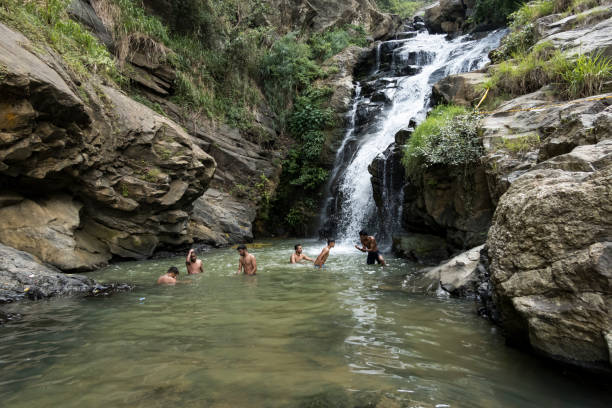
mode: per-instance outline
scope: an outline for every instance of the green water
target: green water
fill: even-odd
[[[203,255],[206,274],[192,277],[184,276],[184,258],[118,264],[91,275],[102,281],[120,280],[135,283],[136,290],[106,298],[72,299],[19,303],[6,306],[5,311],[23,313],[23,319],[0,327],[0,407],[418,407],[612,407],[612,396],[594,386],[583,385],[560,374],[558,369],[547,367],[540,360],[504,346],[503,339],[489,323],[475,316],[473,302],[433,298],[392,289],[401,287],[402,276],[414,270],[414,265],[391,257],[389,269],[365,265],[365,255],[351,248],[334,248],[325,270],[287,264],[294,242],[276,241],[270,246],[253,250],[259,266],[258,277],[235,276],[238,258],[235,250],[214,250]],[[171,264],[181,267],[181,279],[191,283],[172,287],[158,287],[153,283]],[[305,252],[314,257],[323,245],[307,241]]]

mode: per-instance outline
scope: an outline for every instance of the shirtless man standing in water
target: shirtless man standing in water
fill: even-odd
[[[197,274],[202,273],[204,272],[203,267],[202,260],[198,259],[194,250],[195,249],[190,249],[190,250],[187,256],[186,261],[187,273],[191,275],[192,274]]]
[[[327,239],[327,245],[322,251],[315,261],[314,266],[319,269],[323,268],[324,265],[329,255],[330,250],[335,246],[335,240],[331,239]]]
[[[315,261],[304,254],[303,253],[303,249],[301,244],[296,244],[294,248],[295,248],[295,252],[291,255],[290,262],[292,264],[298,263],[304,260],[312,262],[314,262]]]
[[[383,256],[379,254],[379,250],[374,236],[369,236],[366,231],[362,230],[359,234],[360,236],[360,240],[363,246],[361,248],[355,244],[355,248],[363,252],[367,252],[367,265],[373,264],[377,262],[383,266],[386,266]]]
[[[256,275],[257,269],[257,265],[255,256],[249,253],[245,245],[238,245],[237,249],[240,255],[239,262],[238,270],[237,274],[240,274],[242,270],[244,274],[251,276]]]

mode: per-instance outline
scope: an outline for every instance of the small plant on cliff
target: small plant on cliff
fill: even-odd
[[[316,33],[312,35],[308,42],[312,50],[313,55],[318,61],[323,61],[337,54],[350,45],[357,45],[364,48],[368,43],[366,30],[361,26],[352,25],[348,25],[344,27],[328,30],[321,33]]]
[[[561,79],[565,84],[564,94],[569,98],[584,97],[597,94],[603,90],[604,84],[612,79],[612,60],[599,54],[591,55],[581,54],[575,60],[567,64],[563,64],[559,73]]]
[[[416,11],[423,7],[426,4],[434,2],[431,0],[375,0],[380,10],[390,13],[399,15],[400,17],[404,19],[412,17]]]
[[[480,136],[479,122],[481,117],[474,113],[470,113],[466,108],[455,106],[437,106],[430,114],[427,119],[416,128],[405,149],[403,163],[409,175],[417,174],[421,168],[436,165],[453,166],[462,166],[466,167],[473,163],[478,162],[483,152]]]

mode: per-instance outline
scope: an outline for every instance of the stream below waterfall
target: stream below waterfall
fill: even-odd
[[[405,274],[415,271],[417,265],[388,256],[390,267],[367,266],[364,255],[348,245],[333,248],[325,270],[316,270],[310,265],[288,265],[294,241],[269,241],[251,251],[258,258],[258,277],[235,276],[238,258],[235,249],[216,249],[202,255],[206,273],[196,276],[184,276],[184,258],[120,263],[89,275],[101,281],[127,281],[136,284],[135,291],[104,298],[60,299],[4,305],[5,312],[22,314],[22,319],[0,326],[0,405],[4,408],[33,407],[348,407],[612,407],[612,396],[599,388],[562,375],[559,367],[550,367],[537,358],[505,346],[501,334],[487,321],[476,316],[473,301],[428,297],[401,289]],[[173,264],[181,269],[180,279],[190,283],[167,288],[155,285],[156,278]],[[305,253],[314,258],[324,244],[310,240],[304,243]]]

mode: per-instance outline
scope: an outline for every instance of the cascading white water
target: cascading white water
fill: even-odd
[[[399,78],[395,92],[391,96],[392,106],[373,120],[379,123],[375,129],[359,136],[360,142],[350,161],[337,158],[333,172],[334,177],[337,181],[337,194],[342,199],[335,205],[341,207],[336,219],[337,235],[340,241],[354,240],[360,230],[370,223],[375,214],[375,206],[368,167],[375,157],[383,152],[394,140],[395,134],[400,130],[407,127],[410,119],[415,119],[418,123],[425,118],[431,94],[432,85],[445,76],[481,68],[489,61],[487,53],[498,45],[506,31],[498,30],[477,41],[465,36],[449,41],[442,35],[433,35],[421,31],[413,38],[405,40],[393,40],[388,43],[400,42],[402,46],[393,50],[392,71],[396,68],[396,61],[402,62],[410,60],[411,64],[421,66],[422,70],[416,74]],[[354,138],[354,131],[350,128],[337,155],[346,155],[344,147],[348,138]],[[380,69],[380,46],[379,44],[376,59],[376,74]],[[333,209],[327,209],[333,214]]]

